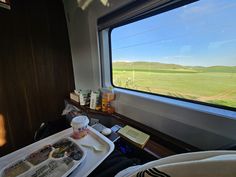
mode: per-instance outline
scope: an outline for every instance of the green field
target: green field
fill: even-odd
[[[217,66],[207,67],[195,66],[197,67],[189,66],[185,66],[170,64],[166,64],[155,62],[113,62],[113,83],[115,86],[156,93],[166,95],[194,100],[226,106],[232,107],[236,108],[236,66]]]

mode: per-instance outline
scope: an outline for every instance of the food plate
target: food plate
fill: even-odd
[[[35,149],[28,155],[24,154],[24,152],[20,158],[14,158],[18,160],[16,160],[2,168],[0,175],[2,177],[17,177],[15,176],[24,177],[56,177],[60,176],[64,177],[70,174],[86,157],[86,153],[72,138],[68,137],[63,137],[54,141],[49,144],[47,140],[47,144],[42,143],[36,151]]]

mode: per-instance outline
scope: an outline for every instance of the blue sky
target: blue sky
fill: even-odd
[[[111,36],[112,44],[112,55],[113,61],[154,61],[164,63],[168,63],[179,64],[187,66],[213,66],[217,65],[236,66],[236,0],[201,0],[196,2],[146,19],[113,29]]]

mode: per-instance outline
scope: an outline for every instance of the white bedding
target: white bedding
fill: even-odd
[[[152,176],[159,177],[236,177],[236,151],[204,151],[202,152],[188,153],[171,156],[147,163],[143,165],[136,166],[130,167],[118,173],[115,177],[148,177]]]

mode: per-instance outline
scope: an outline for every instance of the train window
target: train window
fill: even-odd
[[[155,94],[172,98],[229,109],[236,110],[236,20],[235,1],[221,0],[202,0],[163,13],[126,24],[120,25],[111,29],[110,34],[111,62],[111,72],[112,84],[116,87]]]

